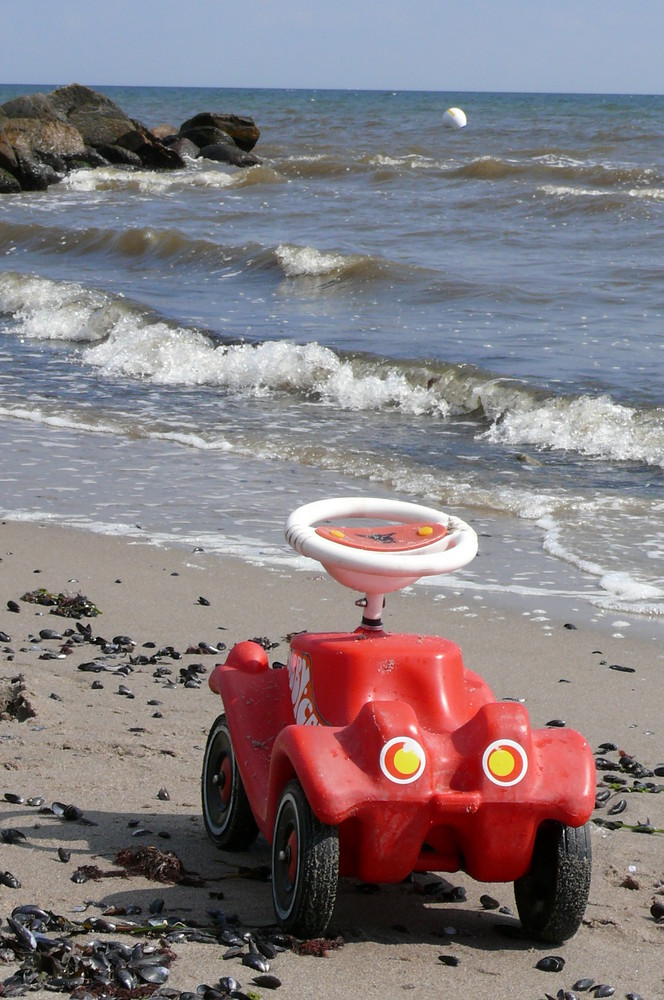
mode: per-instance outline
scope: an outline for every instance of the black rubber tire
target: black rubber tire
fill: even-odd
[[[250,807],[238,769],[225,714],[221,714],[215,721],[208,736],[203,763],[201,784],[203,819],[208,837],[220,849],[231,851],[247,850],[254,842],[259,832]]]
[[[590,890],[592,861],[591,857],[590,824],[575,828],[551,821],[541,825],[538,831],[529,871],[514,883],[514,891],[517,908],[525,934],[535,940],[559,944],[573,936],[579,928],[584,915]]]
[[[282,929],[302,938],[312,938],[324,935],[332,916],[336,900],[339,872],[339,847],[337,827],[321,824],[313,813],[299,782],[294,780],[286,785],[281,796],[276,818],[272,848],[272,885],[275,914]]]

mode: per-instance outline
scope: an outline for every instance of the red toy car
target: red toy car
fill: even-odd
[[[426,576],[450,572],[468,563],[478,551],[476,533],[461,520],[420,505],[374,499],[336,499],[309,504],[296,510],[287,521],[286,537],[295,550],[319,560],[336,580],[366,595],[362,623],[353,633],[296,634],[292,639],[287,667],[270,666],[265,650],[255,642],[240,642],[210,675],[209,686],[222,697],[225,713],[215,720],[207,741],[202,774],[203,816],[208,835],[221,850],[246,850],[260,832],[272,846],[272,883],[275,914],[282,927],[305,938],[324,934],[333,913],[339,875],[375,883],[397,883],[413,872],[463,870],[480,881],[513,881],[518,912],[527,936],[558,943],[574,934],[583,918],[590,886],[591,858],[588,822],[595,801],[595,769],[591,749],[579,733],[563,728],[531,730],[526,710],[520,703],[496,701],[484,680],[464,667],[459,647],[442,637],[385,633],[381,619],[384,595]]]

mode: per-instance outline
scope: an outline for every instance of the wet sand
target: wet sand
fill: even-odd
[[[277,644],[269,658],[287,659],[287,634],[295,630],[353,629],[359,620],[352,595],[328,579],[313,562],[310,572],[262,569],[232,559],[32,524],[4,522],[0,526],[0,630],[11,638],[0,642],[0,685],[21,674],[33,718],[0,720],[0,830],[17,828],[27,839],[0,845],[0,870],[14,874],[21,888],[0,885],[1,932],[11,937],[6,920],[14,907],[31,902],[75,921],[98,916],[110,906],[140,905],[144,920],[154,899],[164,899],[163,915],[209,927],[208,911],[222,909],[244,929],[273,924],[270,884],[239,873],[269,864],[269,849],[261,839],[247,855],[220,854],[207,839],[201,818],[200,771],[207,732],[223,705],[207,686],[187,687],[178,681],[181,667],[200,662],[207,671],[221,658],[195,647],[265,637]],[[459,872],[444,877],[467,891],[465,901],[439,902],[429,888],[440,876],[417,876],[414,882],[369,890],[354,880],[342,880],[329,936],[344,943],[321,958],[283,952],[270,963],[288,998],[442,996],[542,998],[586,978],[613,986],[617,998],[636,992],[646,999],[664,995],[661,951],[664,929],[650,916],[650,905],[664,877],[664,834],[593,826],[593,882],[584,924],[574,938],[561,946],[544,946],[511,935],[519,920],[509,913],[483,909],[478,899],[486,892],[514,912],[513,886],[477,884]],[[584,733],[593,749],[610,741],[651,769],[664,762],[664,649],[660,624],[631,635],[619,627],[597,629],[582,621],[560,620],[531,608],[509,610],[447,590],[442,600],[426,588],[390,596],[384,622],[389,630],[444,634],[461,645],[466,664],[487,679],[497,698],[523,698],[534,727],[558,718]],[[117,666],[169,646],[183,656],[158,658],[173,673],[155,677],[156,664],[135,664],[126,676],[78,670],[79,665],[101,656],[100,648],[85,641],[62,659],[43,658],[60,650],[61,640],[37,638],[41,629],[63,630],[76,624],[20,598],[40,586],[53,593],[85,594],[102,612],[101,616],[81,619],[95,637],[131,636],[136,648],[111,660]],[[167,987],[185,992],[232,974],[248,994],[271,995],[237,959],[223,961],[221,944],[177,942]],[[176,854],[186,868],[202,877],[203,886],[161,884],[138,875],[72,883],[71,874],[82,864],[112,871],[119,851],[150,845]],[[617,820],[664,829],[664,794],[636,793],[628,776],[625,810]],[[85,820],[68,821],[26,803],[7,802],[5,793],[76,805]],[[549,974],[534,967],[543,955],[564,957],[563,972]],[[0,983],[16,971],[17,963],[1,962]],[[457,967],[443,965],[440,955],[457,955]],[[59,846],[72,851],[67,864],[58,859]],[[16,601],[21,612],[10,612],[6,601]],[[608,820],[606,806],[593,815]],[[77,945],[97,934],[73,938]]]

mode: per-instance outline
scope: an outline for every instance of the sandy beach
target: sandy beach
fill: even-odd
[[[20,675],[33,716],[1,719],[0,830],[19,830],[25,837],[0,845],[0,870],[11,873],[21,886],[0,885],[1,932],[12,938],[6,919],[21,904],[35,904],[75,922],[99,917],[111,907],[139,906],[145,920],[155,899],[163,899],[162,915],[210,929],[210,912],[221,909],[244,930],[273,924],[270,884],[246,875],[269,863],[269,848],[261,839],[247,855],[220,854],[207,839],[201,818],[200,773],[207,732],[223,706],[208,688],[205,676],[223,656],[206,648],[263,636],[276,644],[269,657],[286,660],[287,634],[295,630],[352,629],[358,623],[352,595],[330,580],[312,563],[311,571],[260,568],[227,558],[35,524],[3,522],[0,526],[0,641],[0,683],[5,688]],[[635,793],[628,777],[620,829],[593,825],[593,878],[586,918],[576,937],[559,947],[542,946],[509,934],[519,923],[511,913],[484,909],[478,899],[486,892],[514,912],[512,884],[480,885],[458,872],[447,879],[466,890],[466,899],[441,903],[429,889],[439,876],[417,876],[412,883],[368,889],[343,879],[329,937],[338,945],[321,958],[284,951],[269,963],[288,998],[447,996],[533,1000],[571,989],[582,978],[613,987],[616,998],[639,994],[646,1000],[664,996],[661,950],[663,929],[649,911],[664,879],[664,794]],[[447,591],[444,600],[428,589],[390,596],[384,622],[389,630],[443,634],[460,644],[466,664],[488,680],[497,698],[522,698],[536,727],[558,718],[584,734],[594,750],[610,741],[651,770],[664,763],[661,622],[632,634],[618,626],[597,629],[580,620],[558,620],[536,608],[506,609]],[[270,995],[239,958],[222,960],[223,944],[187,940],[174,943],[167,989],[186,993],[232,974],[247,994]],[[21,597],[37,589],[86,596],[102,614],[81,620],[95,638],[131,637],[134,650],[106,656],[87,640],[57,659],[64,640],[39,638],[40,629],[62,631],[77,624]],[[158,883],[138,874],[118,878],[117,853],[149,846],[176,854],[184,868],[200,877],[200,885]],[[71,822],[26,801],[37,798],[75,806],[83,814]],[[122,674],[78,669],[95,658],[132,669]],[[117,929],[106,935],[94,931],[71,939],[77,947],[90,938],[144,940]],[[534,968],[541,957],[553,954],[566,960],[556,975]],[[70,878],[79,866],[117,873],[79,883]],[[202,663],[201,686],[182,684],[180,670]],[[0,980],[5,982],[20,966],[3,947]],[[656,829],[650,834],[629,829],[639,823]],[[129,661],[162,653],[157,663]],[[441,955],[457,956],[457,966],[444,965]],[[59,860],[58,848],[72,852],[69,861]],[[609,819],[605,806],[593,816]],[[42,987],[33,996],[53,995]]]

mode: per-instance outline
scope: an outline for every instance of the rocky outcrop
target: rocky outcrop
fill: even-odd
[[[21,96],[0,105],[0,193],[24,190],[41,190],[58,181],[69,171],[76,168],[118,165],[131,169],[141,167],[152,170],[186,169],[186,159],[203,157],[241,167],[251,166],[261,161],[251,152],[260,134],[252,119],[207,112],[196,115],[179,126],[160,125],[153,130],[132,119],[108,97],[87,87],[72,83],[48,94],[36,93]]]
[[[198,114],[184,122],[180,128],[180,134],[185,135],[194,129],[210,127],[225,133],[243,151],[250,152],[255,146],[261,134],[252,119],[239,117],[234,115],[223,115],[207,112]]]

